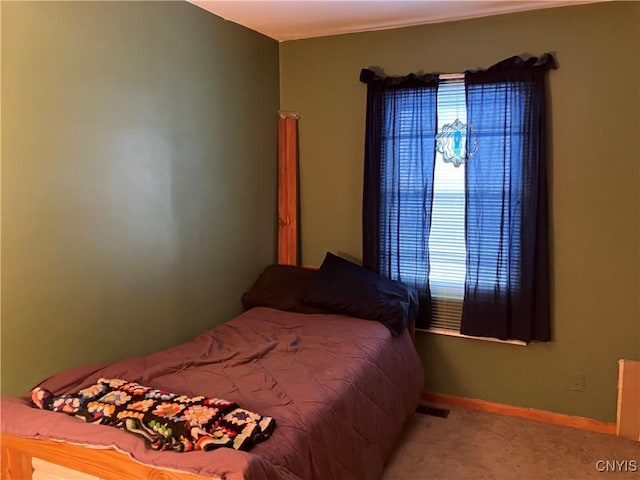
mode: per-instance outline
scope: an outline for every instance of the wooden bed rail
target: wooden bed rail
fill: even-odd
[[[113,449],[105,449],[89,448],[67,443],[45,440],[20,438],[3,432],[1,438],[1,480],[32,480],[33,476],[32,458],[37,458],[64,467],[96,477],[102,480],[206,480],[204,477],[184,472],[178,472],[162,469],[136,462],[128,456]]]

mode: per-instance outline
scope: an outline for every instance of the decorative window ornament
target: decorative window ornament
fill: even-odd
[[[454,167],[458,167],[469,160],[477,150],[477,143],[475,139],[469,138],[471,150],[467,153],[467,137],[471,137],[472,133],[472,125],[463,123],[458,118],[452,123],[443,125],[441,132],[436,135],[436,150],[442,154],[445,163],[453,163]]]

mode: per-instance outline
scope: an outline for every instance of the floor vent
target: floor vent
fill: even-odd
[[[425,415],[429,415],[438,417],[443,418],[447,418],[449,414],[449,409],[435,407],[423,404],[420,404],[416,409],[416,413]]]

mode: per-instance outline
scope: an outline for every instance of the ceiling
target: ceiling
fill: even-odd
[[[530,10],[588,3],[603,0],[521,0],[515,1],[501,0],[495,1],[473,0],[466,1],[406,0],[255,0],[186,0],[225,19],[244,26],[277,40],[282,41],[374,30],[378,30],[423,24],[434,23]]]

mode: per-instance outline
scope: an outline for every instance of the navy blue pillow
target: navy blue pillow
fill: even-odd
[[[303,303],[338,313],[360,318],[381,321],[394,335],[398,335],[416,318],[418,310],[418,296],[415,288],[382,276],[370,270],[328,252],[320,268],[304,291],[301,299]]]

